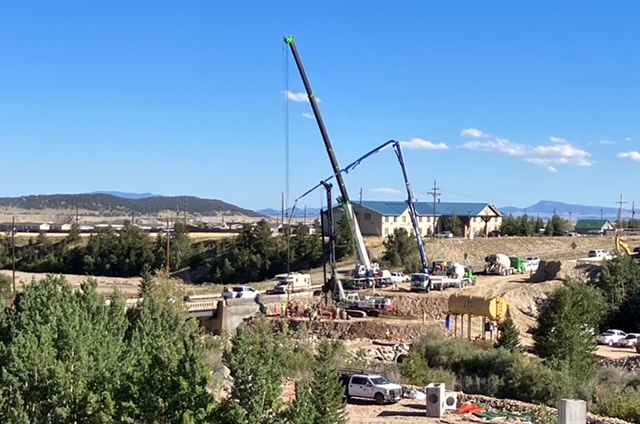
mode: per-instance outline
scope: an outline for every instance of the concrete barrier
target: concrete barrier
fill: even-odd
[[[189,316],[198,318],[201,324],[208,333],[219,334],[226,332],[233,333],[242,322],[260,313],[260,305],[254,298],[239,298],[235,299],[230,299],[214,301],[210,300],[198,302],[189,302],[185,303]],[[277,305],[281,305],[286,303],[288,299],[297,298],[310,297],[311,293],[305,292],[303,293],[293,293],[289,295],[265,295],[261,296],[260,300],[263,305],[272,310]]]

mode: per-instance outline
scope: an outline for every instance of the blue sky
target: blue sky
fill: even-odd
[[[640,3],[629,0],[607,3],[592,1],[451,1],[409,2],[328,0],[320,2],[224,1],[151,2],[17,1],[0,3],[0,132],[5,180],[0,196],[115,190],[217,198],[249,208],[279,207],[285,185],[285,89],[298,101],[304,89],[293,60],[282,41],[282,35],[294,35],[339,160],[343,166],[389,139],[403,140],[415,197],[424,201],[436,178],[444,201],[485,201],[500,205],[527,206],[541,199],[615,207],[621,192],[628,201],[635,200],[640,158],[638,118],[640,114]],[[292,200],[332,172],[315,120],[304,117],[312,111],[307,102],[289,101],[290,195]],[[362,187],[365,200],[404,199],[402,176],[392,151],[386,151],[365,162],[345,178],[354,199]],[[319,207],[323,193],[315,192],[300,203]]]

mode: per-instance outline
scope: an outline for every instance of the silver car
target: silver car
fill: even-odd
[[[616,346],[621,347],[632,348],[636,346],[638,341],[638,337],[640,337],[640,333],[628,333],[626,337],[622,339],[621,339],[615,344]]]

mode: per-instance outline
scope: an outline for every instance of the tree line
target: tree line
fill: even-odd
[[[61,424],[74,423],[114,424],[119,423],[195,424],[200,423],[340,424],[345,422],[344,392],[338,380],[336,356],[342,345],[327,340],[321,343],[315,355],[309,346],[299,345],[288,336],[274,334],[265,323],[259,322],[253,327],[243,326],[228,343],[203,334],[196,321],[186,319],[175,283],[167,279],[147,276],[144,286],[144,301],[129,310],[116,292],[109,306],[97,292],[97,281],[89,279],[76,291],[62,277],[50,276],[26,286],[11,305],[0,309],[0,361],[3,371],[0,375],[0,421],[14,424],[43,423]],[[284,401],[281,396],[284,378],[293,376],[298,380],[295,401]],[[227,398],[218,396],[222,376],[218,367],[223,365],[227,367],[234,382]]]
[[[311,229],[302,226],[292,230],[290,235],[273,235],[269,224],[263,219],[252,226],[247,226],[235,237],[214,241],[194,243],[190,238],[187,227],[178,221],[171,233],[159,233],[154,237],[126,221],[121,232],[109,228],[97,231],[88,237],[81,237],[77,227],[73,227],[68,236],[58,241],[41,232],[37,237],[29,238],[27,245],[16,246],[16,268],[21,271],[120,277],[137,277],[144,272],[166,268],[168,248],[170,271],[191,267],[193,281],[200,282],[208,281],[218,283],[245,283],[265,280],[288,270],[304,270],[320,266],[326,256],[318,223]],[[351,254],[352,241],[348,223],[337,225],[337,260]],[[0,268],[8,269],[12,267],[11,237],[3,237],[0,241]]]

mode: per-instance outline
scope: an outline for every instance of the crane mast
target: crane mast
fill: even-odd
[[[364,276],[371,277],[377,270],[377,264],[371,264],[357,219],[354,219],[353,207],[331,142],[322,118],[317,101],[312,89],[293,37],[284,37],[285,43],[289,46],[302,80],[326,149],[328,154],[341,197],[338,202],[343,206],[344,215],[342,219],[347,219],[350,225],[358,258],[361,264],[364,269],[358,270],[361,267],[356,266],[358,276]]]

